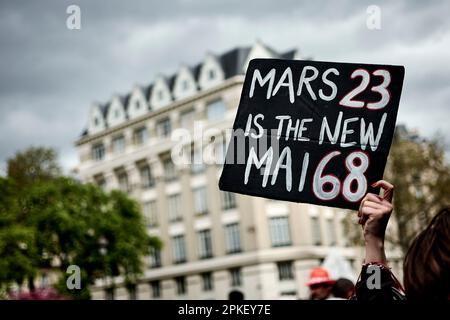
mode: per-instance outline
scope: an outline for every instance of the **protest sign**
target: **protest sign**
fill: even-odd
[[[219,184],[221,190],[275,199],[316,204],[342,208],[357,209],[360,201],[367,192],[378,192],[370,185],[382,178],[395,127],[405,68],[400,66],[288,60],[268,59],[254,59],[249,63],[233,129],[233,133],[227,151],[226,160]]]

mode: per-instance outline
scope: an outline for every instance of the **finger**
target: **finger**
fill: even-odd
[[[368,219],[368,217],[361,217],[358,223],[364,228],[364,226],[366,222]]]
[[[369,218],[369,216],[367,215],[362,215],[358,222],[360,225],[361,223],[361,225],[364,229],[364,226],[366,222]]]
[[[363,198],[363,199],[360,204],[357,214],[358,218],[359,217],[361,216],[361,212],[362,208],[364,205],[365,199],[367,198]]]
[[[357,215],[359,218],[361,215],[361,210],[364,204],[364,203],[367,199],[367,193],[362,200],[361,200]]]
[[[363,207],[361,211],[361,216],[358,222],[360,225],[361,223],[363,226],[370,216],[377,215],[381,212],[379,208]]]
[[[370,200],[366,200],[364,203],[363,207],[363,211],[365,207],[369,207],[375,209],[379,209],[383,208],[383,204],[379,202],[375,202]]]
[[[380,207],[376,208],[368,207],[364,207],[362,211],[362,216],[366,216],[377,215],[381,213],[382,212],[382,208]]]
[[[388,212],[392,212],[393,208],[393,207],[392,203],[386,200],[383,200],[382,204],[381,205],[384,211]]]
[[[383,199],[388,200],[386,201],[392,202],[393,194],[394,190],[394,186],[390,183],[384,180],[380,180],[372,184],[372,187],[379,187],[383,189],[384,191]]]
[[[363,207],[365,202],[367,201],[371,201],[381,203],[382,200],[381,200],[379,196],[371,193],[367,193],[361,202],[359,208],[357,215],[359,217],[361,217],[361,211]]]
[[[390,204],[392,201],[393,197],[393,193],[394,189],[388,189],[390,190],[385,190],[384,192],[383,199],[387,200]]]
[[[369,200],[374,202],[381,203],[382,201],[382,199],[378,195],[371,193],[367,193],[366,196],[366,200]]]

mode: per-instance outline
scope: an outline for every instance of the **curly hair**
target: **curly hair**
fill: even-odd
[[[450,206],[441,209],[426,228],[413,241],[406,255],[404,262],[404,282],[407,298],[411,300],[425,299],[430,300],[448,300],[450,296]]]

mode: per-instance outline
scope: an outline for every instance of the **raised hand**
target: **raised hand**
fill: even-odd
[[[386,261],[384,250],[384,238],[387,225],[393,209],[392,202],[394,186],[388,182],[381,180],[376,182],[371,186],[376,187],[381,187],[384,191],[383,197],[372,193],[368,193],[361,202],[358,214],[359,219],[358,223],[362,225],[366,248],[366,262],[378,262],[385,263]]]

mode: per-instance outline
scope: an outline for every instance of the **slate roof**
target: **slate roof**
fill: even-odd
[[[239,74],[243,74],[243,67],[252,48],[253,47],[248,46],[244,47],[237,47],[221,54],[215,56],[224,71],[225,79],[227,79]],[[295,49],[283,53],[279,53],[269,46],[262,44],[275,58],[286,59],[293,59],[296,51]],[[189,67],[193,74],[196,82],[198,84],[202,62],[190,67]],[[165,77],[172,95],[172,93],[177,73]],[[119,97],[126,111],[128,107],[128,103],[131,96],[131,93]],[[144,94],[146,99],[149,99],[154,84],[150,84],[143,87]],[[105,120],[110,102],[100,105],[100,108]],[[84,129],[81,137],[88,135],[88,131]]]

